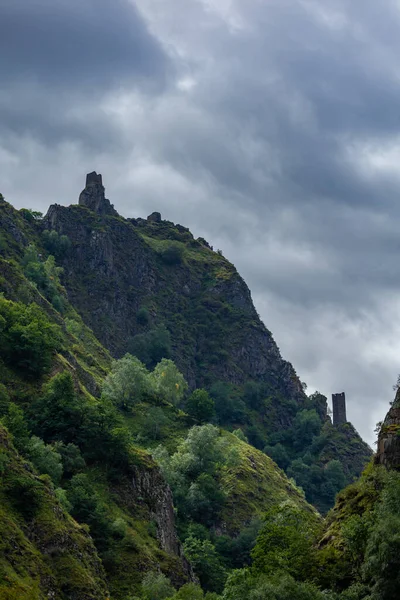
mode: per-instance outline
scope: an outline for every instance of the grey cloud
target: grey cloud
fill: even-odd
[[[125,0],[3,0],[0,6],[0,67],[2,74],[2,82],[32,80],[47,85],[57,85],[64,89],[70,86],[122,85],[121,79],[133,81],[137,78],[151,78],[156,81],[163,78],[167,63],[166,56],[160,45],[150,34],[143,20],[134,5]]]
[[[6,43],[10,58],[0,63],[9,85],[0,92],[0,108],[3,118],[0,165],[7,165],[6,193],[10,201],[46,208],[57,188],[57,202],[75,202],[87,170],[102,170],[109,197],[121,213],[131,217],[160,209],[165,217],[185,224],[223,250],[251,285],[258,309],[286,358],[292,360],[301,377],[328,394],[343,386],[350,394],[352,419],[371,441],[373,420],[383,416],[400,363],[400,315],[395,311],[400,279],[398,222],[400,218],[400,178],[392,168],[374,168],[362,153],[398,144],[400,92],[398,68],[400,10],[394,0],[378,6],[375,0],[333,0],[328,3],[309,0],[238,1],[202,0],[137,0],[137,9],[123,2],[5,1],[0,8],[0,52]],[[173,85],[185,76],[194,79],[188,89]],[[36,146],[25,150],[27,131]],[[30,164],[29,172],[21,178],[21,167]],[[10,37],[14,29],[20,48]],[[367,409],[371,416],[368,422],[362,417]],[[34,74],[26,82],[24,72]],[[104,98],[112,110],[104,109]]]

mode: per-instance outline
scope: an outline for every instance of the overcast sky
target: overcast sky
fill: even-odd
[[[400,1],[392,0],[145,0],[4,0],[0,1],[0,190],[12,204],[46,211],[49,203],[76,204],[87,171],[101,171],[108,196],[123,216],[144,216],[157,209],[166,218],[190,227],[195,236],[203,236],[234,263],[251,288],[256,307],[279,346],[284,357],[291,361],[310,391],[317,389],[327,395],[345,390],[348,403],[348,416],[369,444],[374,442],[374,424],[385,416],[400,366]]]

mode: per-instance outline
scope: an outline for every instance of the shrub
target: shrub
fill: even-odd
[[[209,395],[207,391],[203,389],[197,389],[190,395],[186,402],[186,410],[190,416],[198,420],[203,422],[211,420],[215,412],[215,404],[213,400]]]
[[[104,381],[102,392],[103,396],[117,407],[127,409],[131,408],[137,403],[143,400],[144,396],[150,394],[154,391],[153,383],[145,366],[138,358],[127,353],[123,358],[113,362],[111,371]]]
[[[138,310],[136,317],[137,321],[140,325],[147,325],[150,321],[150,314],[148,310],[143,307]]]
[[[61,338],[59,326],[51,323],[41,309],[35,304],[26,305],[19,303],[15,303],[0,297],[0,354],[9,364],[22,370],[30,377],[38,377],[50,369],[53,353],[61,348]]]
[[[136,335],[129,341],[128,346],[129,353],[135,356],[145,364],[147,368],[152,368],[164,358],[169,358],[171,355],[171,335],[165,326],[159,326],[145,333]]]
[[[42,234],[43,244],[47,251],[58,259],[63,257],[67,253],[71,246],[71,242],[67,235],[60,235],[54,230],[44,230]]]
[[[175,590],[172,586],[170,580],[166,576],[161,573],[149,572],[145,576],[142,582],[142,591],[144,600],[164,600],[174,595]]]
[[[180,244],[176,243],[171,243],[171,244],[162,250],[161,249],[160,255],[164,263],[168,265],[177,265],[182,263],[183,257],[183,248]]]
[[[38,470],[40,474],[48,474],[56,485],[60,482],[62,476],[63,470],[61,455],[50,445],[46,445],[41,439],[36,436],[32,436],[27,449],[27,453],[32,462]]]

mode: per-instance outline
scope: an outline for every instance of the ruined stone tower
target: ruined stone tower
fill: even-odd
[[[346,403],[345,394],[343,391],[342,393],[332,394],[333,419],[333,426],[337,426],[347,422],[346,413]]]
[[[79,205],[85,206],[96,213],[103,215],[112,215],[116,216],[118,214],[108,199],[105,198],[105,189],[102,183],[102,175],[95,172],[92,172],[86,175],[86,186],[79,196]]]

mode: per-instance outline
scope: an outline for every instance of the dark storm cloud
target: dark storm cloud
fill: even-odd
[[[140,89],[143,93],[151,95],[162,93],[172,72],[172,64],[159,41],[152,36],[136,7],[127,0],[3,0],[0,4],[0,132],[4,139],[14,135],[28,135],[52,145],[64,140],[74,140],[87,146],[90,151],[106,147],[115,149],[121,145],[102,110],[102,102],[105,96],[116,89]]]
[[[149,33],[143,20],[134,6],[126,0],[3,0],[0,4],[0,66],[2,77],[2,84],[17,81],[33,81],[43,85],[56,85],[64,88],[81,86],[118,85],[133,81],[138,78],[150,78],[156,83],[163,79],[166,66],[166,57],[159,44]]]

